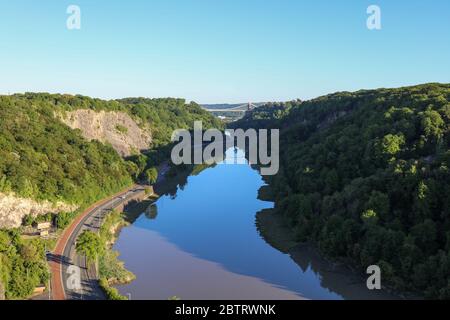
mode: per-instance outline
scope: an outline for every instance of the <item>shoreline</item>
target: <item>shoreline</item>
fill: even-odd
[[[145,213],[146,209],[156,202],[163,194],[171,194],[177,191],[178,185],[186,183],[187,179],[194,171],[195,166],[187,168],[181,171],[176,171],[173,176],[171,169],[167,167],[167,164],[163,163],[158,170],[161,174],[156,184],[151,186],[152,192],[139,201],[133,204],[128,208],[122,212],[121,219],[113,226],[114,230],[113,238],[110,240],[106,249],[108,253],[114,255],[116,252],[115,262],[121,265],[123,271],[131,275],[129,278],[123,279],[112,279],[107,279],[100,284],[107,297],[119,300],[129,299],[128,297],[122,296],[118,291],[117,286],[128,284],[136,280],[136,277],[133,272],[127,269],[123,261],[120,260],[120,252],[113,250],[113,248],[120,235],[121,231],[126,227],[132,225],[137,218]]]
[[[294,232],[286,225],[282,215],[277,214],[275,209],[265,209],[256,213],[255,218],[255,225],[262,238],[271,246],[277,250],[289,256],[304,272],[311,268],[315,273],[320,275],[322,284],[331,291],[336,293],[341,297],[345,299],[403,299],[404,297],[392,293],[386,288],[378,292],[369,291],[365,285],[366,280],[361,272],[353,268],[349,263],[342,260],[331,260],[324,256],[312,243],[301,243],[296,241]],[[110,245],[109,250],[114,251],[112,248],[119,236],[123,228],[133,223],[137,217],[144,213],[145,209],[161,197],[156,193],[147,197],[124,213],[123,219],[126,223],[118,226],[115,232],[115,237]],[[269,185],[265,185],[258,192],[258,199],[273,202],[273,196]],[[179,173],[176,177],[172,177],[166,181],[161,181],[156,189],[170,187],[170,180],[177,180],[181,175],[185,178],[190,175],[190,169]],[[135,280],[135,278],[128,281],[110,282],[109,287],[113,289],[118,290],[116,286],[127,284]],[[117,260],[121,261],[118,256]]]
[[[111,199],[117,196],[121,195],[125,193],[137,185],[134,184],[115,194],[104,199],[98,201],[87,208],[83,210],[83,212],[75,217],[73,221],[64,229],[59,237],[55,246],[51,254],[58,257],[63,256],[63,253],[73,232],[74,232],[81,221],[91,214],[92,210],[98,206],[108,202]],[[49,263],[49,269],[51,276],[52,300],[65,300],[66,296],[65,291],[63,287],[62,270],[62,266],[60,261],[51,260]]]
[[[151,204],[157,201],[161,196],[152,191],[151,193],[145,195],[141,200],[134,203],[127,209],[122,211],[111,212],[110,215],[117,214],[116,221],[109,226],[109,230],[104,230],[109,233],[110,238],[105,242],[105,251],[104,256],[112,260],[110,263],[114,264],[120,270],[118,271],[123,273],[122,277],[115,277],[109,278],[100,274],[100,270],[97,270],[99,274],[99,285],[104,292],[108,300],[128,300],[128,298],[120,294],[116,286],[128,284],[136,280],[136,275],[125,267],[124,262],[119,259],[120,253],[113,248],[120,235],[123,228],[130,226]],[[105,227],[108,217],[106,217],[101,225],[101,231]]]
[[[166,161],[159,165],[158,170],[159,174],[158,181],[153,185],[149,187],[150,192],[141,199],[132,204],[129,208],[120,211],[120,219],[110,226],[111,230],[109,230],[111,237],[106,243],[105,254],[110,256],[115,264],[127,275],[123,278],[107,278],[99,276],[99,285],[104,292],[108,300],[127,300],[128,298],[120,294],[116,286],[128,284],[137,279],[134,273],[126,268],[123,261],[119,260],[120,252],[113,250],[113,248],[120,235],[122,229],[132,224],[149,206],[160,198],[160,192],[157,193],[156,190],[168,188],[169,186],[168,180],[166,176],[170,169]],[[106,218],[101,223],[100,228],[103,228]],[[100,273],[100,269],[96,271]]]
[[[269,245],[283,253],[289,255],[294,262],[303,270],[310,268],[315,272],[321,274],[323,282],[327,283],[329,290],[333,290],[345,299],[356,300],[364,300],[377,298],[395,300],[402,300],[408,298],[418,298],[414,294],[407,292],[399,292],[387,286],[382,286],[382,290],[371,291],[366,288],[366,275],[354,267],[351,262],[344,259],[331,259],[322,253],[314,244],[307,242],[300,242],[296,240],[293,230],[287,226],[282,216],[274,209],[265,209],[256,213],[255,222],[257,229],[261,236]],[[259,200],[274,202],[271,192],[270,185],[264,185],[259,192]]]

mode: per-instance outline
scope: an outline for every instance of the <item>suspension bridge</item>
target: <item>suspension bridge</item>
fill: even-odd
[[[256,108],[258,108],[258,105],[251,103],[248,103],[229,108],[217,109],[210,109],[206,108],[204,109],[210,112],[244,112],[253,110]]]

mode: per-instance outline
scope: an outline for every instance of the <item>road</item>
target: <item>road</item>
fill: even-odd
[[[49,254],[52,286],[52,300],[63,300],[67,299],[76,300],[98,300],[105,299],[103,292],[99,286],[97,276],[94,268],[87,268],[87,264],[85,258],[76,254],[75,246],[77,237],[85,230],[98,231],[101,225],[103,219],[108,212],[134,197],[139,193],[145,192],[144,187],[136,185],[105,200],[100,201],[89,208],[76,218],[74,222],[66,229],[60,238],[53,253]],[[71,275],[67,273],[70,266],[74,266],[79,267],[81,284],[81,289],[74,289],[68,280]]]

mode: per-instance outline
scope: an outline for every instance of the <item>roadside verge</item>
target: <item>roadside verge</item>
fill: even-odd
[[[114,198],[122,196],[131,190],[139,186],[133,185],[107,198],[101,200],[95,203],[86,209],[79,215],[74,220],[63,232],[58,241],[53,252],[53,259],[49,262],[51,275],[51,282],[52,300],[65,300],[66,298],[64,287],[62,281],[62,267],[64,250],[67,245],[69,240],[79,224],[83,222],[85,218],[91,214],[96,208],[105,204]]]

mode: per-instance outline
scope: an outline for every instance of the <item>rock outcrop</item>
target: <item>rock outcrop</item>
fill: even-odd
[[[43,215],[48,213],[71,212],[76,210],[78,206],[68,204],[61,202],[54,204],[47,201],[41,202],[37,202],[30,199],[20,198],[12,194],[8,194],[0,193],[0,228],[16,228],[21,226],[24,217],[28,215],[38,216],[39,215]]]
[[[127,114],[123,112],[115,112],[97,111],[86,109],[80,109],[58,116],[64,123],[73,129],[80,129],[84,137],[89,140],[98,140],[104,143],[110,143],[115,150],[123,157],[129,156],[135,151],[139,151],[148,149],[152,141],[151,134],[149,129],[143,129]]]

